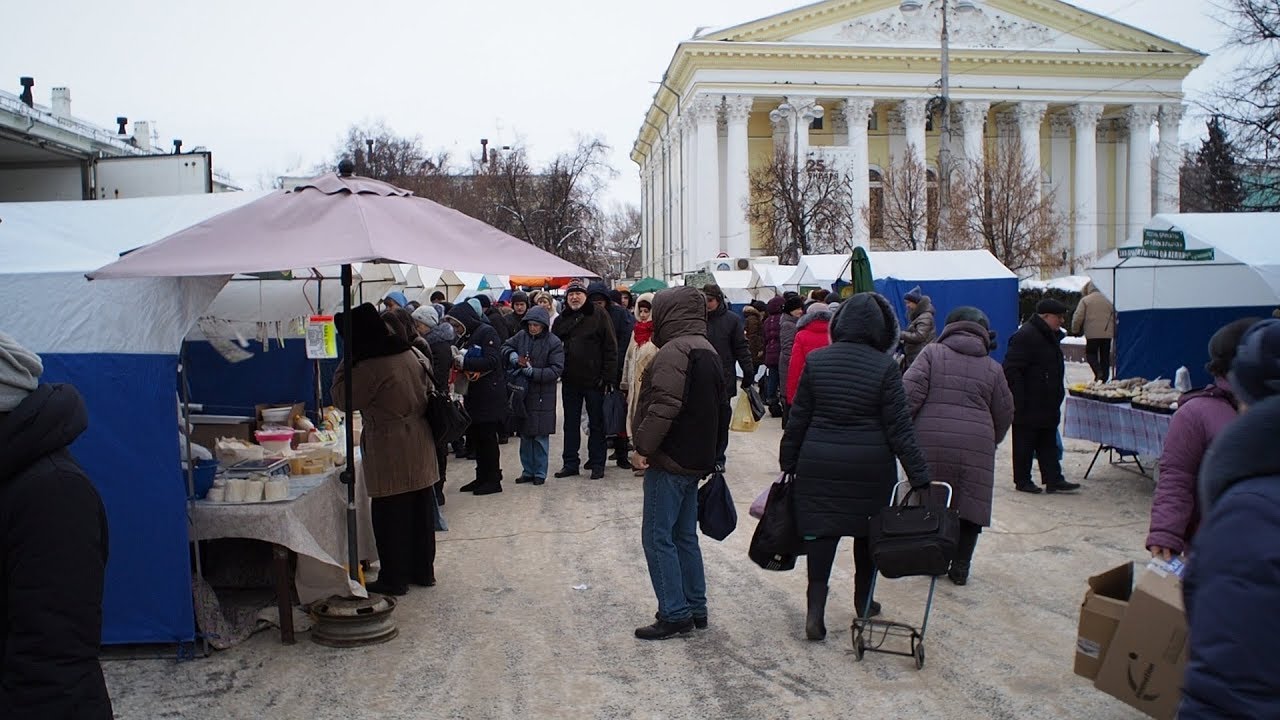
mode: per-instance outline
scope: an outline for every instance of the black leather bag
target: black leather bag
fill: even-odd
[[[960,520],[957,511],[933,499],[929,492],[913,489],[904,496],[901,503],[884,508],[871,518],[869,531],[872,559],[879,572],[887,578],[943,575],[948,571],[958,545]],[[922,499],[922,504],[910,505],[913,496]]]
[[[746,392],[754,420],[758,422],[766,415],[767,408],[757,388],[754,384],[746,388]]]
[[[467,429],[471,423],[471,419],[461,400],[456,399],[447,393],[431,392],[427,400],[426,417],[435,439],[438,449],[463,437]]]
[[[793,569],[802,550],[802,539],[799,534],[795,518],[793,494],[794,477],[788,476],[783,481],[775,483],[770,490],[763,515],[758,523],[749,547],[749,558],[765,570],[784,571]]]

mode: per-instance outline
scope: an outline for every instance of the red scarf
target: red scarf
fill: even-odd
[[[651,340],[653,333],[653,321],[644,321],[635,323],[633,333],[633,337],[636,343],[637,347],[641,346],[647,343]]]

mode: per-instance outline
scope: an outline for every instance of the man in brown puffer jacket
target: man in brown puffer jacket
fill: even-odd
[[[695,627],[706,627],[707,611],[704,568],[697,535],[698,486],[700,479],[711,473],[717,462],[717,439],[730,420],[723,400],[725,379],[720,357],[707,338],[707,310],[703,294],[691,287],[678,287],[656,293],[653,300],[653,343],[659,350],[642,375],[633,436],[636,450],[633,465],[645,470],[642,542],[658,605],[657,622],[634,631],[638,639],[659,640],[690,632]]]

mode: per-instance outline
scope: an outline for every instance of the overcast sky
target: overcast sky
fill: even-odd
[[[213,151],[215,165],[246,187],[300,166],[309,167],[329,157],[345,129],[354,122],[384,120],[396,133],[421,136],[427,149],[444,148],[459,156],[478,151],[481,136],[499,145],[522,139],[537,160],[572,145],[576,133],[599,135],[614,147],[612,162],[620,174],[609,192],[614,199],[639,202],[639,181],[628,153],[656,86],[678,42],[700,26],[724,26],[752,20],[804,4],[796,0],[483,0],[468,2],[424,0],[355,3],[335,0],[107,1],[9,3],[0,51],[0,87],[17,94],[19,75],[35,76],[37,101],[48,104],[51,86],[69,86],[75,115],[109,128],[117,115],[154,122],[165,148],[178,136],[187,150],[202,145]],[[1212,54],[1225,38],[1209,0],[1077,0],[1075,4]],[[1188,95],[1194,97],[1230,69],[1230,60],[1223,56],[1211,59],[1187,80]],[[1194,135],[1203,124],[1193,117],[1184,123],[1184,135]]]

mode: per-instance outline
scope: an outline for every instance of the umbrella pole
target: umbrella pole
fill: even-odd
[[[347,487],[347,539],[349,578],[354,581],[359,581],[359,567],[355,495],[355,486],[354,431],[351,407],[353,401],[352,354],[351,344],[352,336],[351,298],[352,282],[352,265],[344,264],[341,269],[341,280],[343,291],[343,352],[344,374],[343,390],[346,410],[345,435],[346,449],[346,468],[341,475],[341,480]]]

